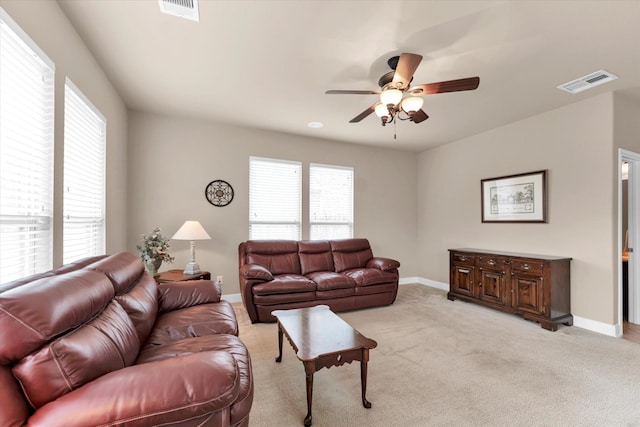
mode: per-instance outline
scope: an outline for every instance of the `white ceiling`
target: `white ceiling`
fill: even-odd
[[[640,99],[640,0],[590,1],[580,0],[446,1],[199,0],[200,23],[161,14],[156,0],[57,0],[130,109],[199,118],[295,134],[416,151],[443,144],[608,91],[623,90]],[[431,118],[420,124],[405,122],[397,123],[397,139],[393,140],[393,126],[382,127],[374,113],[356,125],[348,121],[375,102],[376,95],[325,95],[326,89],[377,89],[378,78],[389,70],[386,59],[403,52],[417,53],[424,57],[414,76],[414,84],[480,76],[478,90],[425,96],[424,109]],[[618,75],[620,79],[574,96],[556,89],[558,85],[602,69]],[[309,129],[306,124],[312,120],[325,123],[322,129]]]

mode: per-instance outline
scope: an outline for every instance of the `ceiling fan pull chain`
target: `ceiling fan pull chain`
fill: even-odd
[[[394,118],[394,140],[398,139],[397,138],[397,121],[395,117]]]

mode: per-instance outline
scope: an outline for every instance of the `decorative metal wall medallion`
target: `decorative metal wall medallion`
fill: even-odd
[[[214,180],[208,184],[205,190],[205,195],[209,203],[213,205],[218,207],[222,207],[226,206],[231,203],[234,197],[234,190],[230,184],[223,180]]]

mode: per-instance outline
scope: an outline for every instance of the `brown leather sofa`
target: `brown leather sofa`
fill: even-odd
[[[239,246],[239,278],[242,300],[252,322],[276,322],[271,314],[272,310],[299,308],[323,304],[327,305],[336,312],[393,304],[396,298],[399,278],[399,262],[388,258],[374,257],[368,239],[356,238],[339,240],[319,241],[258,240],[242,242]]]
[[[155,425],[190,426],[247,426],[253,398],[252,368],[248,351],[238,337],[238,326],[234,311],[227,301],[221,300],[220,287],[207,280],[157,284],[145,270],[140,259],[129,253],[91,258],[41,274],[0,286],[0,426],[150,426]]]

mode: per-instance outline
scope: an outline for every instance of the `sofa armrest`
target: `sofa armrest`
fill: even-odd
[[[240,374],[235,360],[230,353],[219,351],[204,351],[198,353],[132,366],[114,371],[95,380],[39,408],[29,419],[29,426],[84,426],[109,425],[164,425],[194,418],[226,409],[237,399],[240,389]]]
[[[249,280],[261,280],[268,281],[273,280],[273,275],[267,269],[262,266],[255,264],[244,264],[240,269],[240,274],[244,279]]]
[[[380,257],[375,257],[367,261],[366,268],[373,268],[378,269],[383,271],[387,271],[399,268],[400,266],[399,261],[393,259]]]
[[[221,289],[219,284],[209,280],[195,280],[191,281],[169,282],[162,283],[158,285],[159,297],[159,310],[161,313],[202,304],[211,303],[218,303],[221,299]]]

